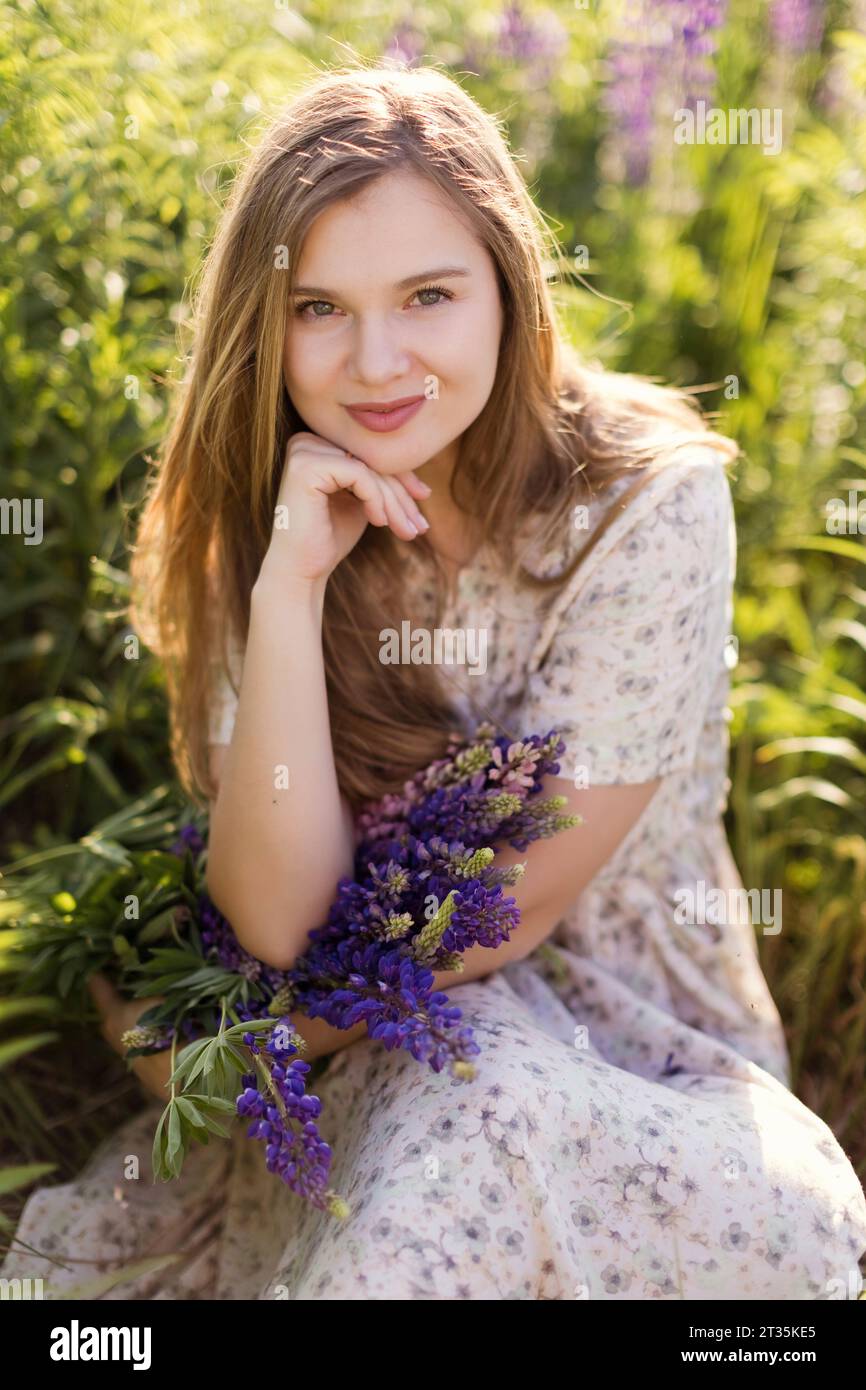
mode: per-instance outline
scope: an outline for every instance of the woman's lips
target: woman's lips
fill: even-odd
[[[371,410],[354,407],[345,407],[352,418],[369,430],[376,432],[389,432],[397,429],[414,416],[425,402],[425,397],[421,396],[410,403],[389,411]]]

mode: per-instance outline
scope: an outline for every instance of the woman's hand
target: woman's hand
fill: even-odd
[[[325,581],[360,538],[368,523],[377,526],[389,526],[400,539],[411,540],[428,526],[414,499],[430,497],[431,489],[410,471],[386,476],[377,473],[360,460],[315,434],[300,431],[291,437],[287,448],[272,538],[264,564],[277,560],[281,577],[309,581]]]
[[[151,1007],[162,1001],[162,996],[157,996],[129,1001],[122,998],[107,978],[99,972],[95,972],[87,981],[89,991],[102,1017],[101,1034],[122,1057],[127,1053],[120,1040],[123,1033],[136,1026],[139,1017]],[[171,1049],[164,1052],[138,1057],[131,1061],[131,1068],[148,1091],[163,1101],[168,1101],[167,1081],[171,1073]]]

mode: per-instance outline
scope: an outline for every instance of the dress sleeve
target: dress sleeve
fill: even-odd
[[[542,733],[557,727],[566,743],[561,775],[573,779],[580,769],[587,785],[636,784],[688,768],[695,760],[706,713],[713,700],[723,704],[729,687],[728,640],[732,618],[736,541],[730,486],[719,453],[703,447],[684,462],[669,465],[655,476],[602,537],[555,603],[530,666],[522,723],[527,730]]]
[[[211,693],[208,708],[208,740],[210,744],[230,744],[238,703],[238,693],[243,663],[243,650],[235,639],[230,638],[228,649],[228,670],[220,656],[214,655],[211,660]]]

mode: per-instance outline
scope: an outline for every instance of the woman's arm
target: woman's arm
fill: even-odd
[[[463,971],[434,971],[434,988],[448,992],[456,985],[483,978],[511,962],[525,958],[547,938],[574,901],[614,853],[651,800],[661,781],[659,777],[643,784],[577,789],[566,778],[546,777],[539,797],[564,796],[567,802],[562,812],[581,815],[583,824],[531,845],[524,853],[507,847],[497,852],[495,866],[504,868],[519,863],[527,865],[523,877],[505,893],[513,897],[520,911],[520,922],[508,941],[497,947],[474,946],[462,954]],[[290,1016],[297,1030],[308,1043],[307,1060],[335,1052],[367,1035],[365,1022],[344,1031],[294,1010]],[[225,750],[216,746],[212,750],[213,777],[218,781]]]
[[[530,845],[524,853],[508,848],[496,852],[495,866],[504,868],[519,862],[526,865],[524,876],[512,887],[502,890],[515,899],[521,919],[507,942],[494,949],[477,945],[463,954],[464,971],[436,972],[436,987],[447,991],[455,985],[482,977],[512,961],[525,958],[547,938],[569,908],[613,854],[645,810],[662,781],[660,777],[641,784],[602,786],[578,790],[566,779],[550,776],[543,780],[540,797],[559,795],[567,799],[562,814],[578,814],[584,819],[582,824]]]
[[[427,495],[430,489],[411,473],[383,478],[321,437],[304,432],[291,438],[277,503],[289,517],[289,529],[275,528],[251,596],[251,612],[234,729],[211,810],[207,884],[211,899],[231,922],[240,943],[261,961],[288,970],[302,949],[309,932],[324,919],[339,878],[352,872],[354,847],[347,804],[341,799],[331,739],[321,631],[327,578],[369,525],[389,526],[403,540],[415,539],[415,518],[427,526],[412,494]]]
[[[270,570],[266,563],[252,593],[250,622],[236,720],[230,745],[222,753],[218,794],[211,808],[207,881],[211,897],[231,923],[241,944],[255,956],[283,969],[293,959],[308,930],[326,916],[338,878],[352,873],[353,846],[335,772],[328,713],[321,631],[325,583],[297,585]]]
[[[463,954],[464,970],[434,972],[435,989],[450,991],[457,985],[487,976],[509,962],[525,958],[547,938],[575,897],[579,895],[614,852],[648,804],[660,783],[659,777],[645,784],[577,790],[565,779],[547,777],[540,795],[564,795],[570,812],[583,816],[584,824],[546,840],[533,843],[524,854],[509,848],[498,852],[496,862],[501,868],[519,862],[526,864],[526,873],[510,891],[521,911],[521,919],[509,941],[494,949],[477,945]],[[125,1054],[119,1038],[156,999],[124,1001],[103,976],[94,976],[89,987],[103,1019],[103,1035],[121,1055]],[[292,1024],[308,1045],[302,1055],[308,1061],[336,1052],[368,1035],[365,1022],[340,1030],[295,1010],[291,1012]],[[136,1059],[131,1066],[147,1089],[164,1101],[171,1068],[169,1052]],[[212,768],[218,785],[228,749],[216,745],[212,750]]]

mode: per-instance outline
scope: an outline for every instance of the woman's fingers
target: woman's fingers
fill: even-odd
[[[388,524],[402,539],[412,539],[422,527],[416,523],[412,513],[417,510],[416,505],[401,486],[388,477],[376,473],[359,460],[336,460],[328,466],[329,492],[344,487],[364,503],[368,518],[371,514],[380,516],[379,525]],[[418,511],[419,520],[424,520]]]
[[[414,500],[397,478],[380,474],[379,480],[384,490],[393,500],[394,507],[404,529],[398,532],[411,538],[427,529],[427,522]]]
[[[87,979],[88,989],[101,1017],[100,1031],[103,1037],[115,1050],[119,1050],[118,1011],[122,1004],[121,998],[109,980],[99,972],[96,972]]]
[[[316,470],[314,489],[329,497],[342,490],[349,491],[364,504],[369,520],[378,517],[377,525],[388,524],[378,477],[360,461],[335,456],[327,459],[327,468]]]
[[[407,513],[418,523],[423,523],[425,519],[416,500],[416,495],[422,500],[427,500],[432,491],[409,471],[400,474],[386,475],[388,481],[393,487]]]
[[[125,1052],[120,1040],[124,1032],[136,1026],[139,1018],[150,1008],[163,1001],[163,996],[153,996],[132,1000],[124,999],[101,972],[95,972],[87,979],[87,986],[102,1019],[101,1034],[113,1048],[121,1054]]]
[[[405,486],[410,495],[424,501],[432,495],[432,488],[417,476],[413,471],[409,470],[394,476]]]
[[[289,460],[289,471],[297,476],[312,468],[312,489],[328,497],[342,490],[350,492],[363,504],[368,520],[379,526],[387,524],[402,538],[411,539],[427,528],[427,523],[404,479],[412,477],[411,487],[422,499],[430,494],[430,488],[408,472],[393,476],[378,474],[361,460],[318,441],[314,444],[310,441],[294,451]]]
[[[356,481],[352,483],[349,489],[358,500],[362,502],[368,521],[380,527],[388,525],[388,516],[378,478],[367,469],[363,473],[359,474]]]

